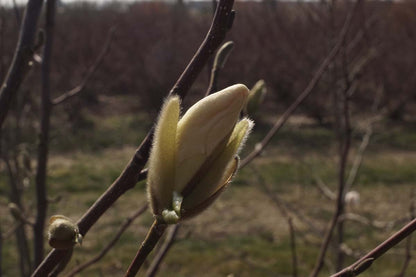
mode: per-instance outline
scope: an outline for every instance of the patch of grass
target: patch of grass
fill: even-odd
[[[372,142],[376,147],[388,147],[392,149],[406,151],[416,151],[416,123],[412,122],[387,122],[383,122],[383,128],[374,134]]]
[[[284,126],[272,139],[270,143],[275,146],[279,147],[284,153],[288,153],[292,152],[299,153],[323,151],[323,150],[327,151],[334,145],[335,137],[334,132],[330,129],[315,125],[309,125],[305,126]],[[270,130],[271,126],[263,125],[255,129],[249,140],[250,146],[263,139],[266,134]]]
[[[151,126],[148,118],[144,114],[134,115],[127,115],[114,115],[106,117],[89,115],[85,120],[89,123],[82,127],[71,130],[73,131],[63,128],[58,128],[52,129],[52,134],[51,147],[53,151],[61,152],[78,151],[96,152],[111,147],[121,147],[126,145],[137,146],[144,137]]]
[[[412,158],[402,159],[398,160],[394,156],[389,159],[381,157],[377,159],[371,159],[364,161],[362,168],[360,169],[360,173],[357,181],[359,184],[368,185],[380,183],[389,185],[393,186],[399,184],[409,183],[414,183],[416,179],[416,156]]]
[[[282,240],[277,242],[271,242],[270,240],[255,236],[232,236],[220,240],[210,241],[193,239],[183,240],[176,243],[166,259],[166,268],[162,268],[159,276],[195,276],[195,272],[198,272],[198,276],[227,276],[232,273],[235,276],[274,276],[282,274],[291,274],[291,263],[290,246],[287,238],[282,238]],[[302,263],[300,266],[300,272],[306,274],[309,263]],[[300,250],[306,250],[302,246]]]
[[[79,152],[65,156],[52,162],[49,171],[49,183],[55,185],[51,187],[53,193],[54,192],[65,191],[71,193],[90,191],[102,191],[118,177],[127,163],[134,153],[134,148],[130,148],[116,148],[94,154],[90,153],[83,153]]]

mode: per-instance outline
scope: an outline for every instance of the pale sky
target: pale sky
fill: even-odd
[[[111,2],[114,0],[84,0],[83,2],[95,2],[100,3]],[[0,0],[0,5],[13,5],[13,0]],[[15,2],[19,4],[26,4],[27,2],[27,0],[15,0]],[[62,0],[60,1],[64,3],[73,2],[77,2],[77,1],[82,2],[81,1],[77,0]],[[126,2],[126,0],[117,0],[119,1]]]
[[[83,1],[77,0],[59,0],[64,3],[79,2],[94,2],[98,3],[115,2],[133,2],[136,0],[81,0]],[[5,5],[9,6],[13,5],[13,0],[0,0],[0,6],[4,6]],[[20,5],[28,3],[27,2],[27,0],[14,0],[16,3]],[[211,1],[209,0],[187,0],[190,1]],[[296,0],[282,0],[285,1],[298,1]],[[305,1],[315,1],[313,0],[302,0]],[[160,0],[158,1],[162,1],[164,0]],[[137,0],[139,1],[141,0]],[[150,0],[146,0],[148,1]],[[253,0],[255,1],[257,0]]]

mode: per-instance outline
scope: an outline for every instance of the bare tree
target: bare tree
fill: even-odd
[[[0,90],[0,127],[2,126],[9,110],[12,99],[15,98],[19,88],[26,74],[30,67],[33,54],[38,46],[35,43],[38,19],[42,8],[43,0],[29,0],[25,12],[23,22],[21,28],[19,40],[17,45],[12,63]]]

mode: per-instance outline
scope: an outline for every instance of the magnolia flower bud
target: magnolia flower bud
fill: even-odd
[[[248,97],[247,103],[244,109],[244,113],[247,115],[251,115],[251,116],[255,114],[259,108],[265,97],[265,95],[267,91],[264,80],[259,80],[252,88]]]
[[[60,215],[55,215],[50,218],[49,223],[50,223],[48,231],[48,241],[51,247],[58,249],[68,249],[73,247],[77,243],[81,244],[82,239],[82,235],[79,234],[79,230],[77,225],[73,223],[70,219],[64,216]]]
[[[217,54],[216,54],[213,66],[213,68],[222,69],[224,66],[228,58],[230,53],[234,46],[234,42],[230,41],[229,41],[225,43],[218,49]]]
[[[180,220],[200,212],[213,201],[230,181],[238,166],[238,159],[235,158],[253,125],[250,120],[244,119],[237,123],[240,113],[246,102],[249,91],[244,85],[234,85],[211,95],[199,101],[186,112],[179,121],[180,105],[179,96],[169,97],[164,103],[155,129],[153,146],[149,158],[148,187],[148,194],[153,213],[167,223],[175,223]]]

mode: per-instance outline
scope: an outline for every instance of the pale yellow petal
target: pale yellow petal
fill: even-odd
[[[227,177],[226,181],[221,184],[216,191],[207,198],[201,202],[197,204],[190,207],[190,209],[187,208],[182,210],[181,219],[181,220],[185,220],[197,215],[203,211],[211,205],[219,196],[226,188],[229,183],[236,172],[238,168],[239,160],[237,155],[230,164],[230,166],[229,166],[224,174],[224,176],[228,176]]]
[[[148,185],[147,189],[152,209],[154,214],[160,214],[162,210],[171,208],[175,177],[176,151],[176,138],[177,126],[179,118],[180,108],[180,101],[178,96],[172,96],[166,100],[161,110],[154,134],[153,144],[149,158],[149,168],[147,181]]]
[[[247,119],[243,119],[236,125],[224,150],[212,164],[200,181],[195,187],[193,191],[186,197],[184,199],[182,204],[185,209],[192,209],[192,207],[196,206],[203,202],[219,189],[225,183],[230,181],[230,171],[235,171],[235,165],[234,158],[245,141],[253,125],[251,121]]]
[[[211,95],[199,101],[189,109],[178,123],[177,139],[178,143],[177,166],[177,172],[175,185],[176,191],[181,191],[191,179],[206,160],[216,148],[221,141],[232,132],[233,128],[237,121],[248,96],[249,90],[243,85],[234,85]]]

